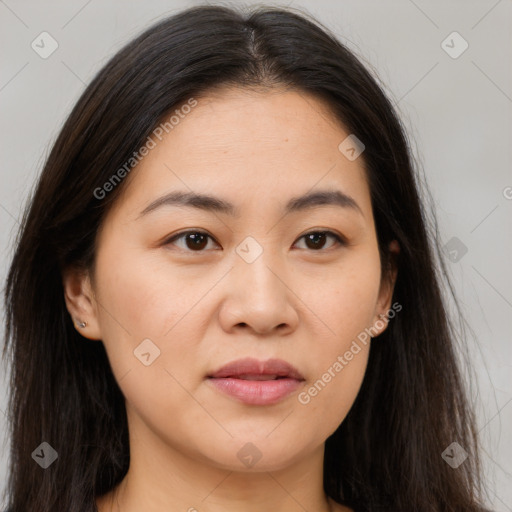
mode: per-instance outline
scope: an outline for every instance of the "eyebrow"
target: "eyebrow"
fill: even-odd
[[[238,209],[231,203],[223,199],[214,196],[190,192],[173,191],[153,201],[139,214],[138,218],[146,215],[163,206],[176,206],[197,208],[198,209],[226,214],[236,218],[240,216]],[[338,190],[319,190],[321,191],[310,192],[297,197],[291,198],[285,206],[284,210],[284,214],[307,210],[322,206],[336,206],[351,209],[358,212],[364,216],[361,209],[355,200],[350,196]]]

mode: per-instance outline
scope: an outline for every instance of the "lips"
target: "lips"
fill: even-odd
[[[268,380],[274,378],[291,378],[299,380],[305,380],[297,369],[290,364],[283,360],[277,359],[270,359],[262,362],[252,358],[245,358],[229,363],[207,377],[214,378],[224,378],[229,377],[236,378],[259,377],[266,378],[258,380]]]
[[[261,361],[251,358],[244,358],[227,364],[208,376],[208,380],[215,388],[223,393],[231,396],[242,402],[252,405],[269,405],[279,402],[298,388],[305,379],[297,369],[285,361],[278,359],[272,359]]]

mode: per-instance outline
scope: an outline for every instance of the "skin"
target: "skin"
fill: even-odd
[[[69,269],[63,276],[67,308],[74,319],[88,322],[79,332],[91,340],[101,340],[126,401],[130,438],[131,466],[118,488],[96,500],[99,512],[223,511],[350,511],[326,497],[322,487],[324,443],[344,419],[356,397],[365,373],[370,342],[307,404],[298,403],[298,390],[273,406],[247,405],[214,389],[205,377],[225,364],[241,357],[285,359],[304,375],[306,390],[347,350],[359,333],[373,325],[390,307],[396,272],[382,276],[368,185],[361,157],[350,162],[337,147],[350,134],[332,117],[326,104],[311,96],[289,90],[256,91],[224,88],[197,99],[199,104],[156,146],[127,178],[126,186],[99,231],[95,275]],[[141,211],[152,201],[174,190],[210,193],[232,203],[240,210],[240,217],[182,206],[164,206],[138,218]],[[330,188],[350,194],[361,210],[329,205],[283,215],[281,210],[289,199],[311,191]],[[160,355],[147,367],[134,356],[133,350],[147,337],[160,349]],[[250,264],[234,251],[247,236],[252,236],[264,252]],[[185,237],[166,244],[171,235],[190,229],[209,233],[199,253]],[[303,235],[324,229],[345,236],[349,244],[342,246],[333,237],[309,247]],[[249,441],[263,456],[253,467],[246,467],[236,454]]]

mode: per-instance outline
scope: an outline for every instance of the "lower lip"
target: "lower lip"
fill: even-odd
[[[247,404],[256,405],[270,405],[280,401],[300,387],[301,381],[290,378],[263,381],[247,380],[232,378],[210,378],[209,381],[219,390]]]

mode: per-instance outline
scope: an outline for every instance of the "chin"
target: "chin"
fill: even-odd
[[[296,440],[289,436],[286,441],[278,436],[274,439],[253,434],[234,438],[220,446],[218,441],[211,444],[217,444],[217,451],[213,453],[202,453],[207,458],[211,464],[223,469],[236,472],[256,472],[279,471],[297,463],[300,459],[309,455],[314,448],[307,446],[299,446]]]

